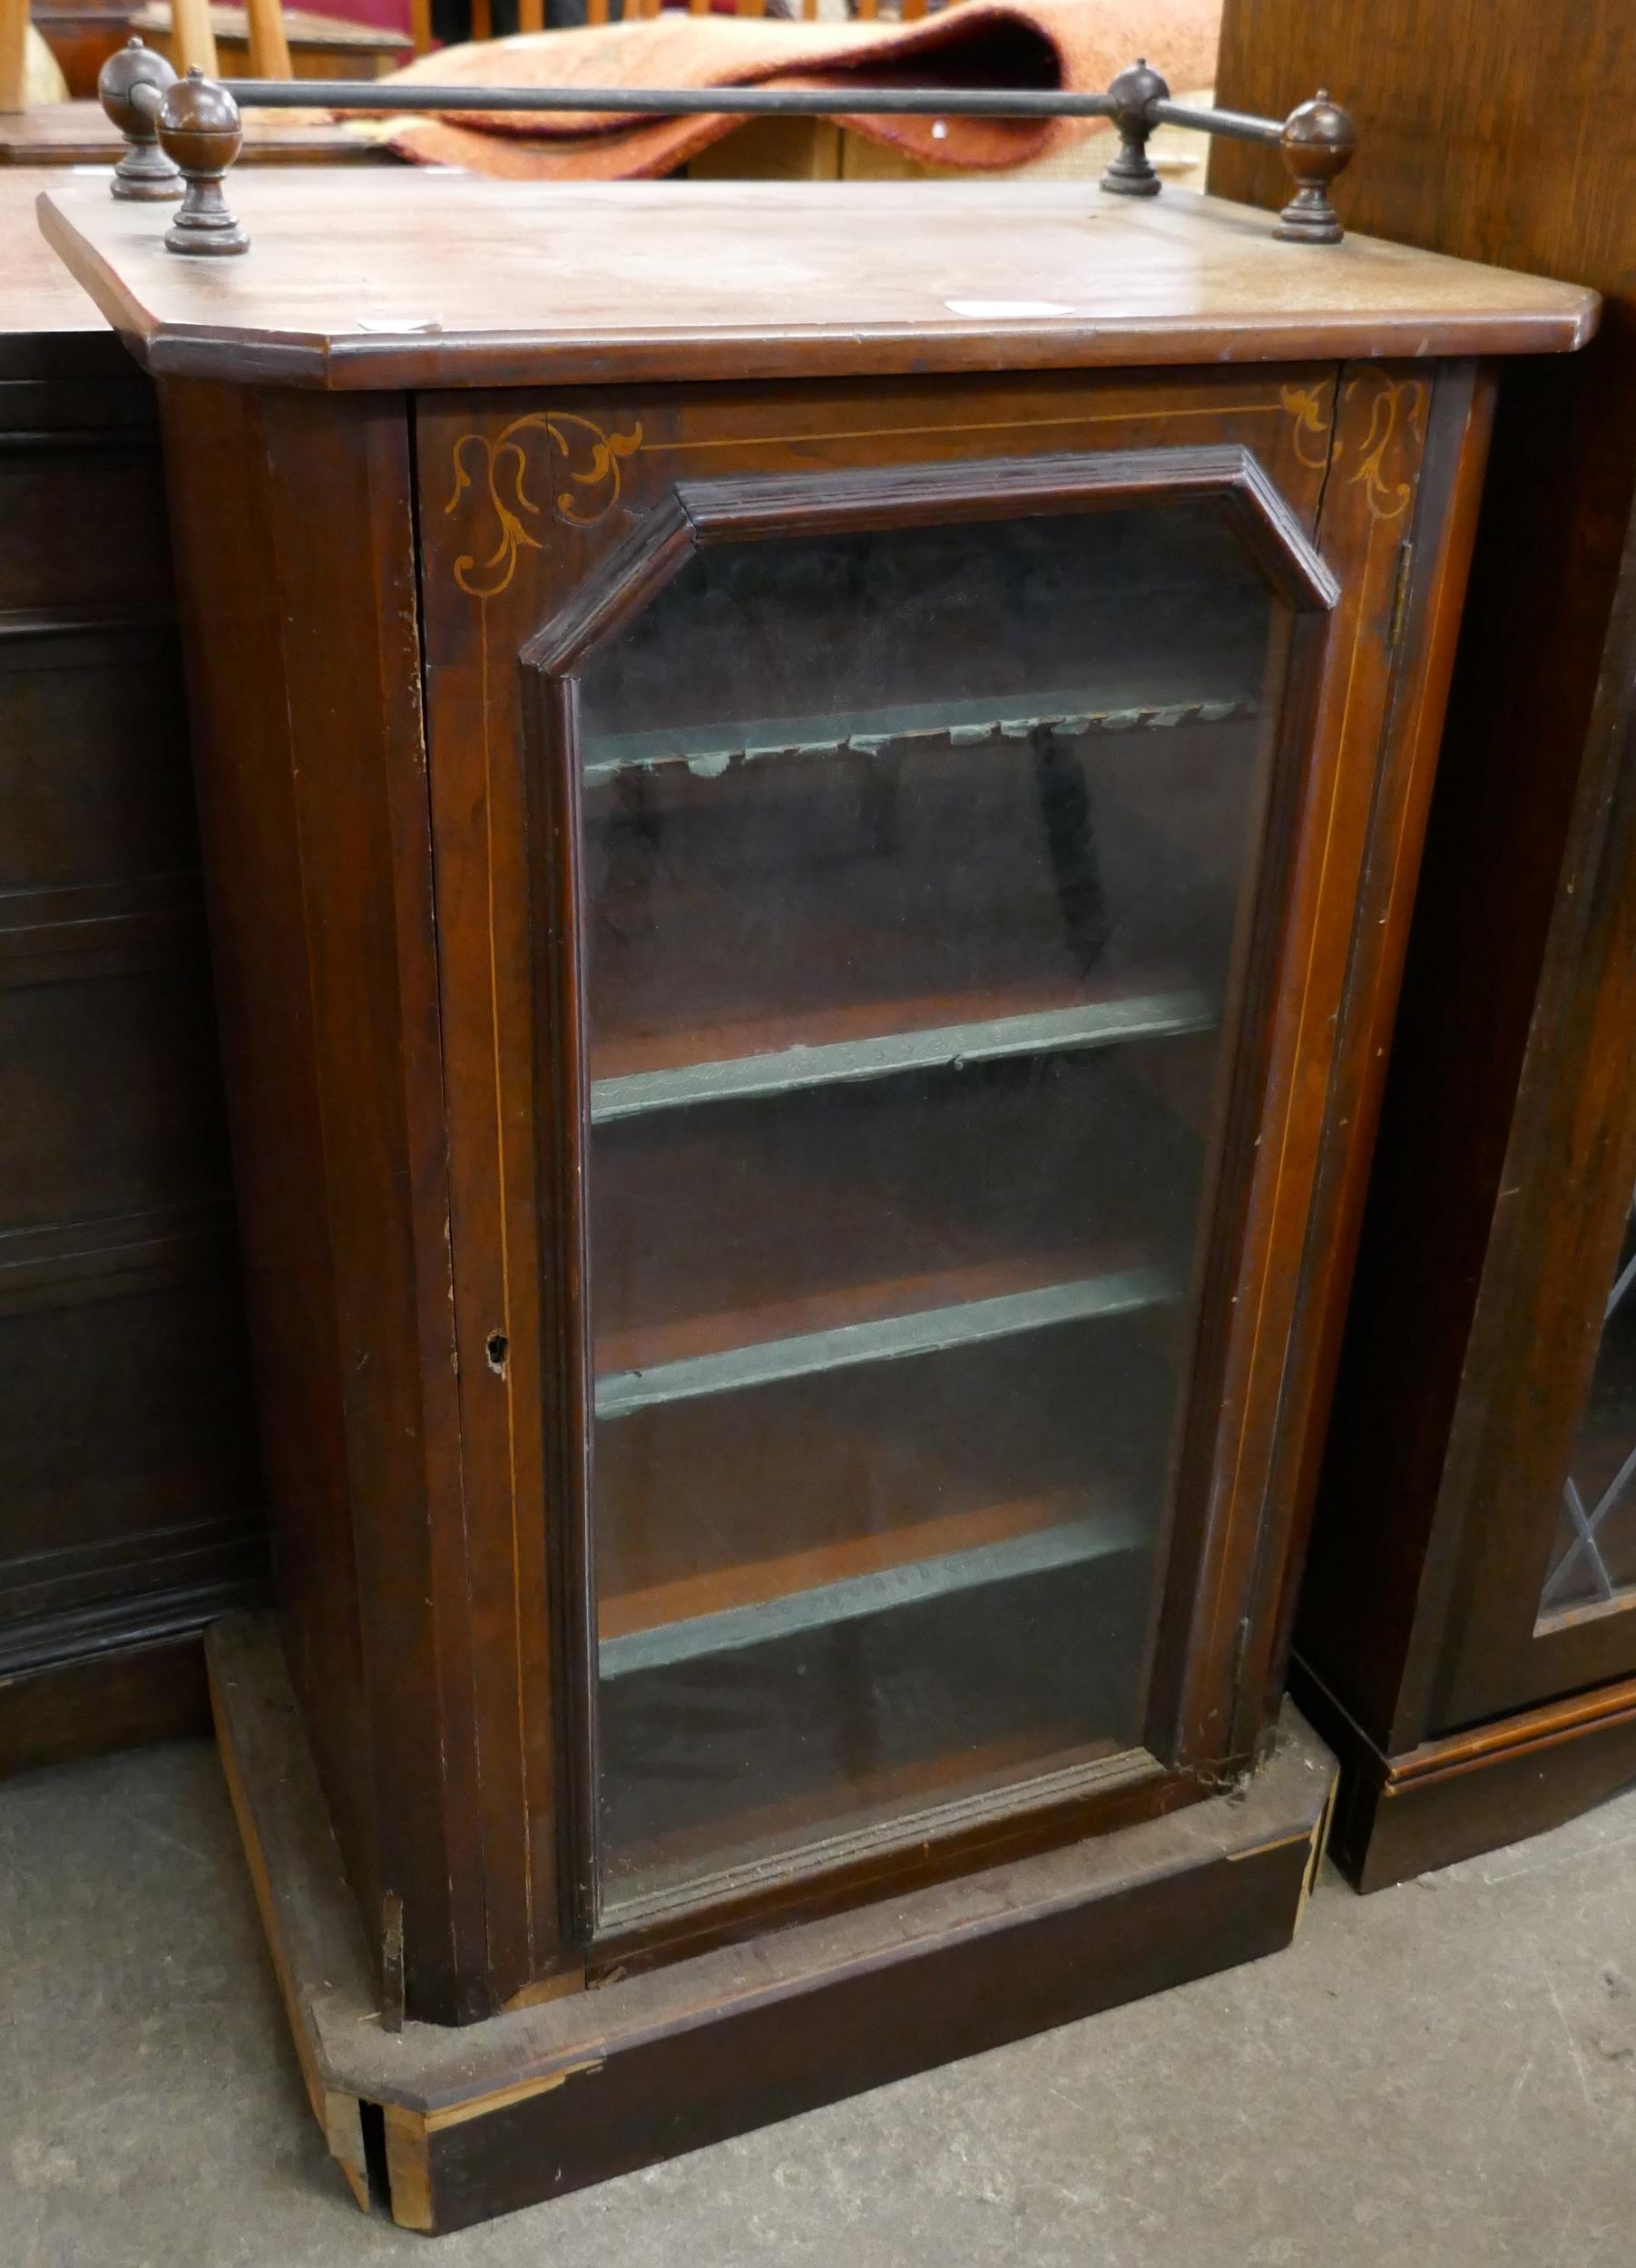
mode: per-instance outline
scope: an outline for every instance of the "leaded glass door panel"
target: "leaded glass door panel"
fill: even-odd
[[[1612,1285],[1608,1291],[1589,1396],[1574,1442],[1556,1544],[1541,1599],[1541,1617],[1597,1602],[1636,1602],[1636,1217],[1627,1219]]]

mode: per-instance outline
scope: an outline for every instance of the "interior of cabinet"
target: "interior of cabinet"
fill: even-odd
[[[589,1145],[587,1209],[601,1910],[606,1912],[878,1823],[1140,1750],[1148,1661],[1238,954],[1265,786],[1271,605],[1265,587],[1208,513],[1171,509],[754,544],[697,557],[584,673],[578,756]]]

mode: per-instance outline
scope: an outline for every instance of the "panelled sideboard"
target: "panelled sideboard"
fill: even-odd
[[[200,1631],[206,1621],[266,1594],[266,1543],[210,973],[154,389],[39,237],[33,209],[40,181],[0,171],[0,1773],[208,1724]]]
[[[1636,48],[1622,0],[1568,7],[1498,0],[1463,15],[1458,38],[1435,0],[1227,0],[1218,99],[1248,109],[1319,64],[1357,116],[1370,158],[1336,185],[1337,204],[1353,223],[1440,250],[1585,282],[1608,295],[1602,331],[1582,357],[1512,366],[1505,374],[1347,1334],[1296,1633],[1297,1688],[1344,1761],[1334,1848],[1357,1882],[1373,1888],[1546,1827],[1636,1780],[1636,1592],[1631,1589],[1636,1427],[1625,1353],[1635,1313],[1628,1272],[1636,1011],[1621,972],[1628,943],[1636,643],[1631,592],[1615,603],[1636,490]],[[1231,195],[1265,194],[1274,176],[1253,149],[1217,144],[1211,182]]]

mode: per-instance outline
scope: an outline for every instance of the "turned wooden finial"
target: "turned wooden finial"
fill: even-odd
[[[236,254],[248,250],[250,240],[224,201],[222,179],[242,148],[243,135],[240,110],[231,94],[195,66],[163,94],[156,121],[161,147],[177,167],[186,185],[182,204],[165,239],[166,248],[174,253],[211,256]]]
[[[112,192],[117,200],[158,200],[181,198],[184,189],[178,169],[159,147],[155,116],[163,93],[175,83],[176,74],[167,59],[134,36],[105,60],[98,77],[98,94],[104,112],[128,145],[114,170]]]
[[[1101,177],[1101,189],[1113,194],[1146,197],[1159,194],[1162,183],[1146,154],[1147,141],[1155,128],[1150,107],[1156,101],[1168,100],[1171,92],[1167,82],[1142,59],[1113,78],[1107,91],[1117,105],[1112,114],[1119,135],[1120,151]]]
[[[1341,240],[1344,230],[1327,194],[1330,182],[1344,170],[1357,148],[1356,128],[1349,112],[1331,102],[1326,90],[1320,90],[1316,98],[1298,106],[1285,122],[1279,144],[1285,165],[1297,185],[1297,194],[1280,214],[1277,237],[1290,241],[1328,245]]]

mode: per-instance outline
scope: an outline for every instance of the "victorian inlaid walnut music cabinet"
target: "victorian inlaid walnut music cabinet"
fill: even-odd
[[[223,1745],[316,2107],[358,2186],[377,2160],[400,2220],[445,2229],[1281,1945],[1298,1917],[1330,1784],[1327,1755],[1278,1700],[1288,1590],[1367,1158],[1500,355],[1572,349],[1595,320],[1590,294],[1367,241],[1284,241],[1269,215],[1185,195],[1127,200],[1081,184],[519,189],[463,177],[257,175],[233,185],[248,256],[196,262],[162,249],[163,214],[73,181],[42,200],[47,232],[160,383],[277,1565],[280,1628],[226,1628],[212,1647]]]

